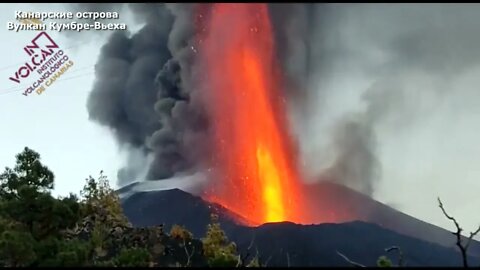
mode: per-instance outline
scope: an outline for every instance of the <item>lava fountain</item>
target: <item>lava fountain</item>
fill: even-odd
[[[217,178],[206,192],[205,199],[218,203],[245,218],[253,225],[269,222],[289,221],[301,223],[304,219],[301,192],[302,184],[297,166],[296,151],[289,132],[285,100],[282,90],[282,83],[281,71],[276,59],[273,34],[267,4],[213,4],[198,17],[203,18],[202,32],[198,39],[199,44],[198,57],[202,66],[202,93],[208,100],[208,111],[214,145],[211,165],[217,173]]]

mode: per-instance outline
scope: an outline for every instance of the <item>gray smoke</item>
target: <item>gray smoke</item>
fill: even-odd
[[[111,129],[117,139],[119,146],[126,149],[129,154],[126,167],[119,170],[118,175],[119,186],[139,178],[143,173],[145,179],[163,179],[171,177],[176,173],[193,170],[204,152],[205,144],[199,144],[205,140],[206,120],[203,116],[201,107],[196,103],[195,95],[191,95],[192,86],[189,80],[194,52],[191,48],[193,43],[192,5],[156,4],[131,4],[127,7],[134,13],[139,22],[145,24],[142,29],[130,37],[124,32],[114,33],[103,47],[95,68],[96,72],[96,81],[87,103],[88,111],[91,119]],[[85,10],[96,10],[92,4],[81,7]],[[149,163],[149,167],[145,173],[142,164]],[[141,152],[144,158],[138,157]],[[108,10],[108,6],[102,8]]]
[[[412,156],[404,157],[402,146],[417,145],[414,138],[423,138],[421,134],[435,130],[438,135],[450,132],[446,120],[442,123],[436,120],[436,115],[457,115],[463,110],[473,110],[473,106],[467,97],[472,97],[465,86],[453,83],[475,69],[480,59],[479,47],[480,43],[479,26],[480,5],[472,4],[459,5],[447,4],[319,4],[309,6],[314,29],[309,29],[307,39],[304,28],[289,37],[296,40],[307,40],[308,56],[302,66],[307,66],[306,88],[302,88],[302,102],[292,105],[295,112],[294,123],[302,150],[305,166],[311,177],[321,177],[342,183],[368,194],[373,194],[380,178],[385,179],[384,172],[388,178],[406,182],[412,173],[422,174],[427,169],[426,160],[419,160]],[[452,97],[465,97],[465,108],[453,110]],[[443,144],[433,136],[425,145],[436,143]],[[399,169],[409,166],[410,174]]]
[[[193,36],[193,5],[130,4],[128,8],[147,24],[130,38],[123,33],[115,33],[103,47],[96,68],[96,83],[88,101],[88,109],[92,120],[111,128],[121,146],[136,150],[131,152],[126,168],[121,169],[118,174],[119,184],[125,184],[141,174],[140,164],[131,161],[138,160],[138,152],[143,153],[151,162],[146,175],[146,179],[163,179],[171,177],[176,173],[191,170],[200,164],[202,157],[208,155],[207,120],[204,116],[203,109],[196,98],[195,85],[192,81],[195,70],[192,69],[195,54]],[[327,6],[314,6],[310,4],[272,4],[269,6],[277,47],[278,58],[285,71],[285,84],[298,132],[302,134],[309,130],[301,130],[301,123],[307,123],[306,118],[311,112],[308,106],[304,106],[310,97],[311,88],[309,82],[319,67],[315,61],[314,37],[328,31],[327,26],[315,27],[319,13],[324,21],[329,21],[324,17]],[[370,122],[363,119],[349,119],[339,125],[337,140],[334,144],[339,155],[335,163],[324,175],[370,194],[373,189],[372,180],[374,176],[373,133],[370,127]],[[82,6],[86,10],[94,10],[94,6]],[[110,6],[102,6],[102,10],[108,10]],[[320,135],[328,138],[328,133]]]
[[[383,171],[380,142],[392,142],[393,138],[428,122],[450,92],[449,82],[461,73],[476,65],[480,59],[480,53],[475,53],[480,46],[477,30],[480,26],[478,5],[414,4],[269,4],[279,58],[285,73],[285,82],[291,114],[291,122],[302,153],[302,163],[310,179],[329,179],[372,195]],[[163,179],[184,171],[194,171],[204,157],[208,156],[208,120],[203,112],[205,104],[200,103],[193,78],[198,70],[194,69],[195,52],[193,4],[131,4],[127,6],[145,26],[131,37],[123,33],[115,33],[103,47],[96,69],[96,83],[87,104],[91,119],[111,128],[121,146],[136,149],[135,161],[139,150],[150,163],[146,179]],[[119,171],[119,180],[122,184],[141,174],[138,166],[128,166]]]

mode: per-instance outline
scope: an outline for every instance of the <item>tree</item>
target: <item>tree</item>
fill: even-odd
[[[5,198],[9,198],[19,196],[19,191],[22,187],[26,190],[32,190],[38,192],[47,192],[53,189],[54,175],[49,169],[40,162],[40,155],[27,147],[25,147],[22,153],[16,155],[16,164],[14,169],[6,168],[5,172],[0,177],[1,196]]]
[[[114,266],[118,263],[110,258],[109,254],[113,244],[111,231],[118,226],[131,226],[124,214],[121,206],[120,199],[114,190],[110,186],[107,177],[103,175],[102,170],[97,180],[90,176],[86,179],[85,185],[81,193],[82,212],[84,217],[81,225],[87,225],[88,235],[91,251],[90,256],[93,264],[97,266]],[[123,251],[128,252],[118,257],[121,259],[130,254],[136,254],[137,250],[131,250],[127,248]]]
[[[207,230],[206,237],[202,240],[203,244],[204,254],[207,257],[209,265],[213,267],[233,267],[239,265],[239,257],[236,253],[236,247],[235,243],[229,241],[225,233],[221,228],[220,224],[218,221],[218,216],[213,214],[211,217],[211,224],[207,225]]]
[[[22,223],[26,225],[28,230],[33,232],[35,223],[41,221],[45,221],[45,210],[52,207],[52,199],[49,193],[53,187],[54,175],[47,167],[42,165],[40,161],[40,155],[36,152],[26,147],[24,151],[16,156],[16,166],[12,169],[7,167],[4,173],[0,175],[0,195],[2,199],[0,206],[0,214],[6,217]]]
[[[83,240],[77,239],[73,239],[69,240],[61,240],[57,242],[52,247],[57,249],[55,252],[55,256],[49,256],[39,264],[39,266],[46,267],[69,267],[90,266],[89,254],[90,246],[88,242]]]
[[[388,258],[385,256],[380,256],[377,261],[377,267],[392,267],[393,265],[392,261]]]
[[[73,195],[60,199],[53,198],[50,193],[54,184],[54,174],[40,162],[40,154],[26,147],[20,154],[16,155],[16,163],[13,169],[7,167],[0,177],[0,219],[2,224],[0,234],[0,259],[4,266],[38,266],[50,263],[56,258],[60,249],[59,246],[62,240],[62,231],[74,225],[80,217],[80,208],[77,198]]]
[[[184,227],[179,225],[174,224],[176,225],[173,225],[170,231],[170,237],[171,237],[175,240],[180,240],[185,252],[186,257],[186,261],[185,266],[190,268],[191,264],[191,260],[194,253],[195,251],[193,246],[189,252],[188,246],[188,242],[189,244],[193,238],[193,234]]]
[[[0,236],[0,259],[3,265],[7,267],[25,267],[31,265],[37,259],[34,247],[35,240],[29,232],[24,232],[18,231],[8,230],[3,232]]]
[[[100,211],[109,216],[113,220],[122,224],[128,224],[128,221],[123,212],[122,205],[121,207],[120,199],[114,190],[110,186],[107,177],[103,175],[103,171],[101,171],[97,182],[91,175],[86,179],[86,183],[82,191],[80,192],[83,197],[84,208],[84,214],[87,215],[98,214]]]
[[[119,267],[149,267],[152,259],[150,254],[147,249],[141,248],[125,248],[121,250],[119,255],[113,259],[114,266]]]
[[[235,243],[229,242],[215,216],[208,228],[207,236],[202,243],[182,226],[174,226],[169,235],[164,234],[162,226],[146,228],[134,228],[128,221],[123,212],[120,200],[115,191],[110,187],[107,179],[101,171],[98,180],[88,177],[80,198],[72,194],[68,196],[55,198],[50,194],[54,184],[54,174],[41,163],[39,154],[27,147],[20,154],[16,155],[16,163],[13,169],[7,167],[0,177],[0,267],[60,267],[83,266],[170,266],[186,261],[185,266],[206,266],[207,260],[213,266],[238,266]],[[252,261],[249,266],[257,265],[259,261]],[[204,243],[208,252],[203,253]]]

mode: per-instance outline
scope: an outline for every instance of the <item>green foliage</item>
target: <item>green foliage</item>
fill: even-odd
[[[95,252],[95,255],[99,257],[103,257],[105,252],[104,250],[105,242],[107,238],[107,233],[108,235],[107,229],[104,225],[99,222],[95,222],[94,228],[93,228],[90,240],[90,242]]]
[[[80,216],[79,205],[77,198],[71,194],[68,198],[58,199],[52,197],[50,193],[54,183],[54,174],[40,162],[40,154],[26,147],[23,152],[16,156],[16,166],[12,169],[7,167],[0,177],[0,260],[3,266],[37,266],[51,263],[58,254],[62,231],[74,225]]]
[[[8,230],[9,231],[3,231],[0,236],[0,259],[3,265],[7,267],[25,267],[30,265],[36,260],[36,256],[34,248],[35,244],[35,240],[29,232],[25,232]]]
[[[110,221],[123,224],[129,224],[124,214],[121,206],[120,199],[114,190],[110,186],[107,177],[103,175],[103,172],[101,172],[97,182],[92,176],[86,179],[86,184],[81,192],[80,192],[83,197],[84,209],[84,215],[94,215],[101,211],[110,218]]]
[[[392,267],[393,265],[392,261],[385,256],[380,256],[377,261],[377,266],[380,267]]]
[[[0,215],[4,218],[16,221],[25,225],[35,238],[39,236],[46,228],[44,227],[45,223],[50,217],[54,199],[48,194],[53,187],[54,174],[46,167],[41,164],[39,154],[29,148],[25,148],[24,151],[16,156],[16,164],[14,169],[6,167],[5,172],[0,175],[0,194],[1,198],[0,207]]]
[[[89,260],[90,246],[88,242],[77,239],[71,239],[73,240],[58,241],[55,247],[52,247],[57,249],[54,256],[48,256],[41,262],[39,266],[46,267],[67,267],[82,266],[86,266],[90,265]]]
[[[100,267],[148,267],[152,265],[152,257],[148,250],[143,248],[123,248],[118,255],[110,259],[106,260],[99,261],[94,265]]]
[[[90,247],[88,242],[76,239],[68,241],[62,242],[60,246],[60,251],[57,256],[58,262],[57,266],[86,266],[89,264],[88,261]]]
[[[211,219],[211,223],[207,227],[207,232],[206,237],[201,241],[203,242],[204,254],[208,259],[208,262],[211,267],[232,267],[237,266],[239,259],[238,255],[236,253],[236,246],[234,242],[229,242],[225,232],[221,229],[220,224],[218,221],[218,216],[212,214]]]
[[[235,243],[229,242],[216,217],[212,216],[212,223],[208,227],[207,235],[203,242],[193,239],[193,235],[182,226],[173,225],[169,236],[164,234],[161,226],[150,228],[133,228],[128,222],[123,212],[119,197],[109,185],[107,178],[101,173],[97,180],[92,177],[87,178],[80,198],[72,194],[66,197],[55,198],[50,194],[54,184],[54,174],[40,162],[40,154],[26,147],[16,158],[16,163],[13,169],[7,167],[0,177],[0,267],[86,267],[90,266],[141,267],[160,265],[177,265],[179,261],[187,260],[187,266],[206,265],[207,261],[212,266],[236,266],[238,262]],[[251,260],[250,266],[258,265],[258,261]]]
[[[116,266],[113,260],[104,260],[106,261],[101,261],[96,263],[95,266],[98,267],[114,267]]]
[[[34,195],[40,192],[47,192],[53,189],[54,175],[47,167],[41,164],[40,159],[40,155],[36,152],[26,147],[22,153],[16,155],[16,164],[14,169],[6,168],[5,172],[0,177],[0,182],[1,194],[3,198],[22,197],[22,196]]]
[[[37,242],[35,246],[35,252],[37,257],[37,261],[31,266],[37,266],[41,267],[48,266],[48,267],[56,265],[56,257],[58,254],[62,240],[60,237],[51,236]]]
[[[114,265],[118,267],[148,267],[152,259],[150,254],[147,249],[139,248],[131,248],[127,249],[122,249],[119,255],[115,258],[113,260]]]

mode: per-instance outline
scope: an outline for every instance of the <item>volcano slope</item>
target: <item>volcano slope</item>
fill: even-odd
[[[183,225],[193,233],[195,237],[202,237],[210,220],[210,213],[219,214],[220,223],[230,239],[236,243],[241,253],[255,254],[257,249],[261,260],[269,266],[345,266],[350,265],[337,254],[337,250],[352,260],[365,265],[375,265],[379,256],[386,255],[394,262],[398,261],[397,254],[385,254],[385,248],[398,245],[404,253],[404,260],[407,266],[461,266],[461,257],[455,246],[455,237],[446,230],[419,220],[395,210],[368,197],[343,186],[327,182],[320,182],[309,189],[311,193],[305,195],[312,198],[322,198],[318,202],[319,215],[323,216],[323,224],[301,225],[288,222],[266,224],[256,227],[242,226],[242,219],[221,206],[207,202],[200,198],[178,189],[132,193],[131,191],[137,184],[133,184],[118,191],[120,195],[130,193],[121,200],[125,213],[134,226],[152,226],[162,224],[168,229],[174,224]],[[470,265],[480,265],[480,243],[472,242],[469,260]],[[337,198],[343,199],[340,204]]]

